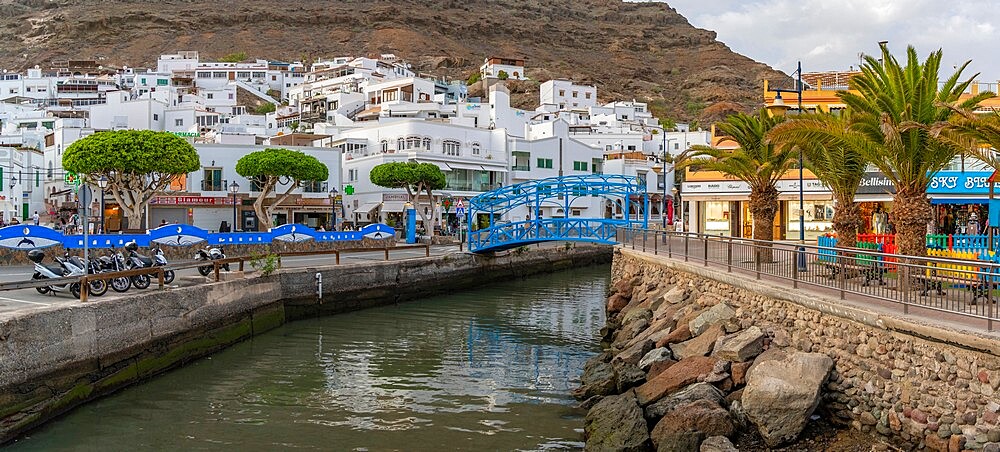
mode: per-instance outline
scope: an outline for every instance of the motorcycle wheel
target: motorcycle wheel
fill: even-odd
[[[213,266],[201,266],[203,267],[198,267],[198,272],[203,276],[207,276],[212,272],[213,268]]]
[[[101,296],[105,294],[108,289],[108,285],[106,280],[97,280],[89,282],[89,294],[96,296]]]
[[[175,277],[175,272],[171,270],[169,270],[164,272],[164,284],[168,284],[172,283]]]
[[[44,287],[36,287],[36,291],[41,294],[46,294],[50,292],[51,291],[50,287],[46,286],[42,286]],[[48,279],[41,276],[36,274],[31,278],[37,280],[42,279]]]
[[[145,275],[137,275],[132,277],[132,285],[138,289],[145,289],[150,286],[151,280],[149,276],[144,274]]]
[[[126,292],[131,286],[131,281],[126,277],[113,278],[110,285],[113,290],[117,292],[122,293]]]
[[[80,299],[81,295],[81,287],[79,283],[72,283],[70,286],[70,292],[73,297],[77,299]]]
[[[226,263],[222,265],[222,267],[226,272],[230,271],[230,268],[228,263]]]

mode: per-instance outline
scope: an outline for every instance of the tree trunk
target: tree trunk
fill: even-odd
[[[753,239],[763,241],[773,241],[773,222],[778,209],[778,192],[774,186],[770,186],[752,190],[749,202],[749,209],[753,216]],[[773,262],[773,254],[770,243],[759,243],[755,245],[757,259],[762,262]]]
[[[264,205],[268,196],[274,188],[276,184],[276,180],[271,180],[269,179],[262,188],[261,193],[255,201],[254,204],[254,210],[258,220],[260,230],[267,231],[273,227],[273,224],[270,213],[270,209]]]
[[[857,246],[857,235],[863,223],[861,216],[859,205],[853,201],[853,194],[848,194],[838,193],[834,195],[837,202],[837,207],[832,220],[832,224],[837,236],[837,247],[853,248]]]
[[[925,257],[926,253],[926,240],[927,224],[932,218],[933,211],[926,196],[926,191],[907,188],[903,188],[897,192],[889,218],[897,232],[895,240],[898,253],[903,255]]]

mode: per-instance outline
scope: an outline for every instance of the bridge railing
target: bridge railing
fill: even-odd
[[[932,319],[958,321],[993,331],[993,323],[1000,319],[996,304],[1000,296],[1000,264],[986,261],[930,257],[915,257],[882,252],[872,249],[833,247],[669,231],[619,227],[614,240],[623,246],[648,253],[702,264],[734,273],[740,273],[789,285],[794,289],[802,286],[843,299],[847,297],[900,307],[904,314],[914,314]]]
[[[627,224],[626,220],[583,218],[547,218],[524,221],[495,224],[490,227],[470,232],[469,241],[469,250],[475,252],[504,249],[544,241],[554,241],[565,240],[604,243],[614,243],[618,228]]]

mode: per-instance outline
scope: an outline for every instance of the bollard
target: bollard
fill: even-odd
[[[425,245],[425,257],[430,257],[430,245]]]
[[[88,278],[85,274],[80,280],[80,302],[87,302],[89,295],[89,283]]]
[[[161,267],[157,269],[158,283],[158,288],[159,290],[163,290],[164,286],[164,271]]]
[[[215,280],[216,282],[220,281],[220,266],[216,260],[214,263],[213,261],[214,271]]]
[[[322,304],[322,273],[318,272],[315,274],[315,278],[317,286],[316,288],[317,298],[320,304]]]
[[[389,249],[387,246],[384,250],[385,256],[385,260],[388,261],[389,259]]]

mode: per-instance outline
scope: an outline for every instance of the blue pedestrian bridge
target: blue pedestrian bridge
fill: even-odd
[[[636,177],[617,175],[592,174],[546,178],[503,187],[474,197],[469,202],[467,223],[469,227],[469,250],[476,253],[484,253],[513,248],[524,245],[549,241],[566,241],[614,244],[617,227],[648,227],[649,202],[645,185]],[[572,208],[593,207],[600,205],[600,217],[587,217],[571,216]],[[542,209],[548,207],[561,208],[562,216],[543,218]],[[502,221],[501,218],[524,218],[526,214],[531,217],[522,221]],[[476,221],[487,221],[488,227],[479,228]],[[593,198],[601,198],[601,203],[594,203]]]

